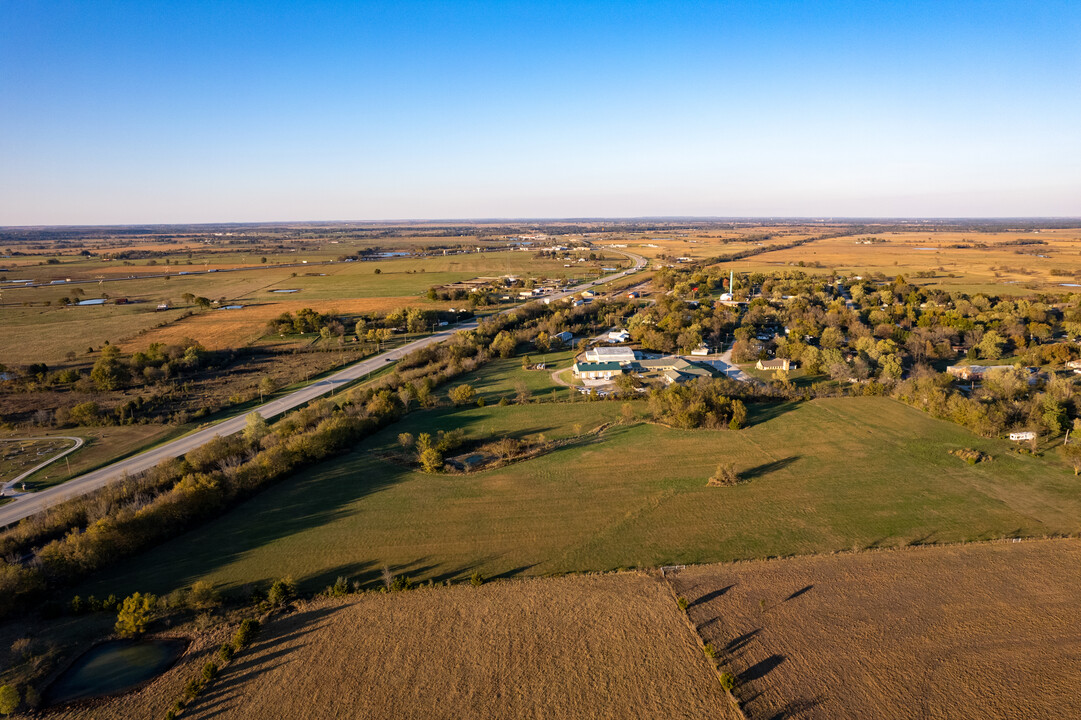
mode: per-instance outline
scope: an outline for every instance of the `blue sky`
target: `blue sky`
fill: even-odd
[[[106,2],[0,1],[0,225],[511,217],[746,216],[1081,216],[1081,3],[1077,2],[585,2]]]

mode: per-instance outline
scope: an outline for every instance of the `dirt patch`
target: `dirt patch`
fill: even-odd
[[[657,579],[640,574],[624,574],[492,583],[476,588],[465,585],[315,602],[269,624],[252,649],[233,662],[213,688],[185,713],[185,717],[227,719],[260,717],[451,718],[737,718],[690,630],[684,625],[667,589]]]
[[[1030,720],[1081,716],[1081,638],[1076,627],[1081,611],[1081,541],[1071,539],[921,548],[694,567],[670,576],[676,591],[690,602],[688,614],[702,636],[716,648],[722,667],[743,680],[738,692],[749,718],[922,720],[940,718],[981,720],[987,718]]]

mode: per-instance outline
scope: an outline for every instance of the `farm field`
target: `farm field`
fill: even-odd
[[[423,588],[404,593],[372,593],[340,599],[319,599],[299,605],[298,610],[271,618],[252,646],[228,665],[209,691],[184,711],[184,717],[219,719],[269,717],[448,718],[475,717],[498,718],[739,718],[664,584],[655,577],[634,573],[613,574]],[[194,634],[192,646],[178,665],[142,689],[120,697],[51,713],[49,717],[89,719],[161,717],[180,695],[183,685],[227,634],[220,630]]]
[[[1081,484],[1057,458],[1010,454],[1007,442],[981,439],[960,428],[884,398],[836,398],[789,405],[751,406],[751,426],[741,431],[681,431],[644,423],[620,424],[620,403],[552,403],[416,412],[358,446],[354,452],[301,472],[207,525],[103,575],[81,593],[166,592],[204,578],[226,591],[291,574],[307,589],[320,589],[342,573],[370,584],[384,562],[419,580],[463,579],[476,569],[491,577],[712,562],[917,543],[939,543],[1081,531]],[[495,440],[505,436],[552,440],[582,435],[611,422],[605,431],[531,460],[465,475],[427,475],[379,456],[396,450],[396,435],[462,428],[473,440]],[[732,462],[747,480],[732,488],[707,487],[706,481],[721,460]],[[970,467],[946,451],[969,446],[994,455],[994,461]]]
[[[1077,281],[1081,260],[1081,229],[1044,229],[1037,233],[1026,231],[1004,232],[867,232],[859,235],[825,239],[800,247],[764,253],[739,262],[737,269],[744,271],[774,271],[789,265],[819,263],[822,268],[805,267],[806,272],[827,272],[832,269],[848,274],[868,274],[880,272],[890,277],[900,274],[912,283],[956,291],[1014,295],[1029,294],[1035,291],[1067,293]],[[871,244],[858,244],[859,237],[876,237],[884,241]],[[935,278],[917,278],[916,272],[935,271]],[[950,246],[984,244],[988,247],[953,248]],[[1006,245],[1019,240],[1040,244]]]
[[[900,550],[692,567],[669,576],[675,589],[690,602],[688,614],[705,640],[715,646],[722,668],[744,679],[737,693],[749,718],[924,720],[944,719],[959,720],[1048,720],[1081,716],[1081,640],[1077,633],[1077,618],[1081,611],[1081,540],[1065,539]]]
[[[7,342],[0,351],[0,362],[11,365],[38,362],[57,364],[71,351],[82,354],[89,347],[100,347],[106,340],[128,351],[143,349],[153,342],[174,343],[189,336],[210,349],[244,346],[262,336],[268,319],[308,306],[320,312],[360,313],[383,312],[414,305],[434,309],[467,305],[466,301],[433,303],[425,295],[430,287],[477,277],[498,275],[578,277],[584,268],[563,268],[563,261],[535,259],[531,253],[507,251],[313,266],[310,272],[299,268],[262,268],[242,272],[136,279],[102,285],[90,284],[7,290],[4,299],[10,304],[0,310],[0,328]],[[56,304],[63,297],[72,297],[75,288],[82,288],[86,297],[127,297],[133,304],[65,308]],[[245,306],[237,310],[217,309],[202,311],[181,301],[186,293]],[[170,304],[170,310],[155,311],[159,302]],[[281,289],[298,290],[293,294],[273,292]]]
[[[642,574],[574,577],[422,589],[403,594],[371,594],[347,601],[322,600],[273,621],[251,650],[226,670],[217,684],[185,713],[194,718],[235,719],[257,717],[461,718],[482,715],[486,718],[738,718],[664,584]]]

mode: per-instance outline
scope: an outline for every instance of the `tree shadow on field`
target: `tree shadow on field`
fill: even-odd
[[[785,661],[785,656],[777,654],[773,654],[766,658],[751,666],[739,674],[739,679],[741,683],[749,683],[764,677],[780,665]]]
[[[813,698],[811,699],[799,699],[786,703],[782,709],[767,719],[769,720],[796,720],[803,717],[820,704],[821,702],[819,698]]]
[[[705,604],[724,595],[736,585],[732,584],[706,593],[691,602],[688,607],[694,607]]]
[[[795,599],[806,593],[811,591],[814,587],[814,585],[810,584],[794,592],[787,597],[785,599],[783,602],[787,602]]]
[[[788,467],[799,460],[801,456],[795,455],[788,457],[773,461],[756,466],[743,471],[740,474],[744,480],[750,480],[759,477],[765,476],[784,469]]]
[[[264,634],[270,629],[270,634],[258,636],[251,646],[241,651],[224,670],[205,695],[201,696],[183,713],[194,717],[212,718],[235,709],[235,703],[243,694],[244,683],[293,661],[288,657],[304,646],[303,638],[333,622],[332,616],[342,610],[343,606],[326,606],[300,612],[280,619],[277,623],[263,629]]]
[[[798,408],[799,403],[787,401],[780,402],[755,402],[747,404],[748,415],[746,424],[748,427],[769,422],[785,414]]]

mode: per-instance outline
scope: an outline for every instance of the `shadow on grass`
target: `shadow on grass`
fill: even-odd
[[[750,468],[741,472],[742,479],[749,480],[767,475],[785,469],[800,459],[801,456],[796,455],[766,463]]]
[[[791,401],[783,401],[779,402],[748,402],[746,405],[748,414],[746,426],[752,426],[768,422],[798,408],[799,403]]]

